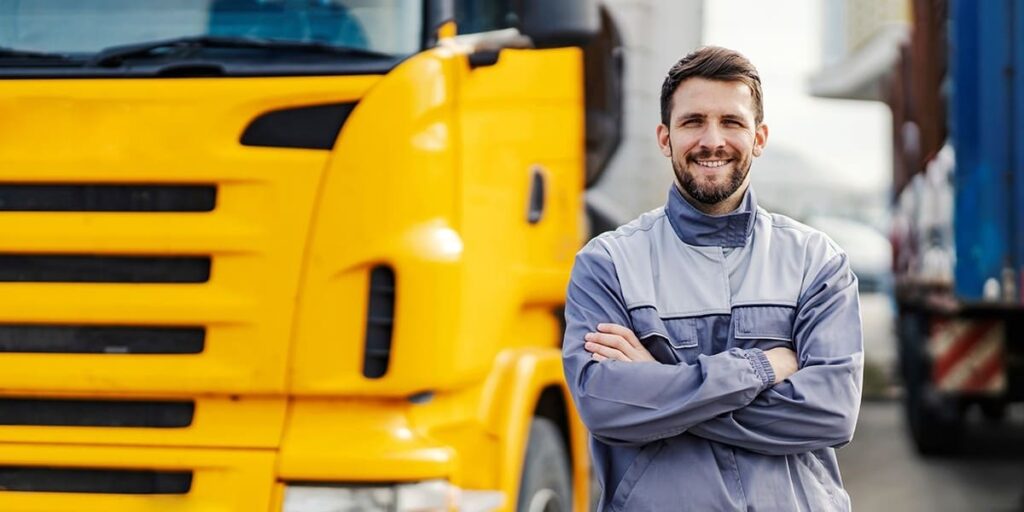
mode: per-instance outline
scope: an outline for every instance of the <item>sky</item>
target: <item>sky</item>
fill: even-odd
[[[762,78],[766,122],[769,127],[769,137],[765,155],[754,163],[752,177],[761,202],[794,205],[793,197],[800,189],[815,190],[801,208],[820,209],[822,205],[836,205],[841,198],[851,194],[879,200],[878,209],[884,209],[891,179],[891,118],[887,106],[880,102],[812,98],[807,94],[809,77],[821,69],[822,27],[821,1],[815,0],[788,0],[784,2],[767,2],[751,0],[705,0],[704,5],[704,43],[732,48],[746,55],[758,69]]]

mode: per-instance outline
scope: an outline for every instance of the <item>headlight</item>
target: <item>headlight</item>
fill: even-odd
[[[459,489],[443,480],[433,480],[416,483],[393,486],[286,486],[283,512],[447,512],[458,510],[459,500]]]

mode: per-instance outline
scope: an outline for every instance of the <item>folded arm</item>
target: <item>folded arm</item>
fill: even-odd
[[[612,359],[600,360],[585,349],[585,335],[598,331],[598,323],[630,325],[627,312],[611,258],[598,241],[593,241],[577,257],[569,287],[566,306],[566,331],[563,347],[563,364],[568,384],[582,419],[595,437],[609,444],[641,444],[677,435],[696,425],[747,405],[763,390],[773,384],[775,377],[767,357],[758,349],[734,349],[710,356],[699,356],[694,364],[667,365],[654,362],[626,362]]]
[[[856,278],[851,271],[845,254],[838,254],[820,271],[799,301],[794,332],[794,338],[800,369],[785,381],[763,391],[747,405],[691,427],[688,432],[693,435],[768,455],[784,455],[844,445],[852,439],[860,402],[863,365],[863,346]]]

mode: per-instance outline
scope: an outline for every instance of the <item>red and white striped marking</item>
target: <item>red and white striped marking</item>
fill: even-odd
[[[936,320],[932,325],[928,347],[933,362],[932,371],[933,381],[937,388],[942,391],[997,394],[1005,390],[1006,378],[1003,360],[1003,347],[1006,327],[1002,321],[985,319],[957,319],[955,320]]]

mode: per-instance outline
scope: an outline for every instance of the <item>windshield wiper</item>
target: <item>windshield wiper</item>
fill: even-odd
[[[149,56],[160,50],[180,51],[180,56],[189,56],[196,50],[213,48],[228,49],[279,50],[302,52],[309,52],[343,56],[350,56],[368,58],[395,58],[393,55],[355,47],[336,46],[318,42],[293,41],[236,37],[204,36],[188,36],[178,38],[109,47],[97,53],[85,63],[86,66],[103,67],[120,66],[125,59]],[[167,54],[161,53],[160,57],[172,57],[179,56],[174,53]]]
[[[65,54],[43,52],[30,50],[26,50],[8,47],[0,47],[0,58],[32,59],[53,60],[71,60],[71,57]]]

